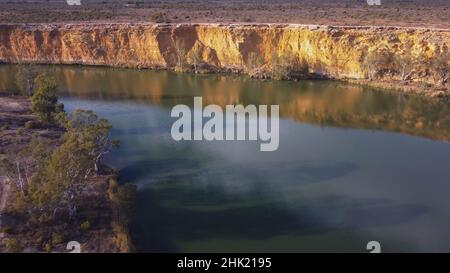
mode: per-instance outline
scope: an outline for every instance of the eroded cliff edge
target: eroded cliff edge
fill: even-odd
[[[195,24],[59,24],[15,25],[0,25],[0,62],[16,63],[76,64],[140,68],[173,68],[185,63],[190,66],[197,64],[208,70],[223,71],[248,72],[255,70],[266,70],[279,64],[283,58],[289,62],[293,56],[302,62],[309,74],[327,78],[344,79],[366,79],[374,76],[369,65],[378,66],[377,70],[384,70],[384,78],[421,82],[444,87],[447,83],[448,73],[440,78],[434,72],[437,60],[448,69],[449,59],[440,57],[448,54],[450,43],[450,29],[429,29],[386,27],[342,27],[299,25],[285,25],[267,24],[245,25]],[[393,65],[397,60],[391,60],[389,56],[400,56],[399,64]],[[406,57],[414,60],[414,65],[410,64]]]

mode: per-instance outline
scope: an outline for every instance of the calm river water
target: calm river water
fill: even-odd
[[[357,251],[366,252],[366,243],[373,240],[381,242],[382,251],[450,251],[450,142],[450,105],[397,94],[381,92],[358,86],[328,81],[309,81],[293,82],[253,80],[243,76],[177,74],[173,72],[68,66],[45,66],[58,78],[61,98],[68,111],[78,108],[92,109],[113,124],[113,137],[121,142],[120,148],[108,156],[107,162],[120,170],[121,181],[135,183],[139,189],[136,215],[131,224],[131,233],[138,250],[146,252],[222,252],[301,252],[306,251],[325,252]],[[203,96],[203,104],[280,104],[280,146],[276,152],[260,152],[258,143],[246,141],[216,141],[176,142],[171,138],[170,129],[175,119],[170,117],[171,107],[180,103],[192,105],[194,96]],[[1,65],[0,70],[0,90],[14,89],[15,66]]]

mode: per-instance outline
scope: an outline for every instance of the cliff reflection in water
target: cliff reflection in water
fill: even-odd
[[[329,81],[304,81],[298,82],[253,80],[245,76],[227,75],[205,75],[179,74],[165,71],[133,70],[96,67],[62,66],[40,66],[39,68],[56,75],[61,91],[81,97],[97,98],[103,100],[134,100],[169,107],[178,104],[193,104],[192,96],[202,96],[204,104],[217,104],[223,106],[229,104],[279,104],[281,117],[303,122],[327,126],[391,131],[438,140],[450,141],[450,109],[448,104],[419,97],[385,92],[380,92],[361,86]],[[0,68],[0,90],[10,90],[15,88],[14,76],[17,70],[17,66],[3,65]]]

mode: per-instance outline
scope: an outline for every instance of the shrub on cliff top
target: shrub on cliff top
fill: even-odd
[[[53,232],[51,241],[52,245],[56,245],[61,244],[64,240],[64,236],[62,234],[58,233],[54,233]]]
[[[156,23],[168,23],[171,21],[168,18],[167,14],[162,12],[155,12],[151,17],[152,21],[154,21]]]
[[[7,239],[5,242],[5,247],[7,252],[10,253],[17,253],[21,251],[22,249],[22,248],[19,242],[15,239]]]
[[[83,231],[89,230],[91,227],[91,223],[87,220],[80,225],[80,229]]]

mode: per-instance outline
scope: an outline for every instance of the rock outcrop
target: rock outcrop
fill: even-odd
[[[248,72],[255,65],[267,68],[273,67],[274,63],[287,56],[293,56],[305,64],[309,73],[329,78],[346,79],[361,79],[369,77],[365,63],[371,52],[390,52],[397,56],[408,55],[420,60],[409,77],[413,80],[437,84],[439,80],[430,73],[433,58],[437,58],[441,54],[448,54],[450,43],[450,30],[385,27],[333,27],[329,26],[264,24],[244,25],[198,24],[67,24],[61,25],[52,24],[0,25],[0,62],[13,63],[77,64],[140,68],[173,68],[180,65],[201,65],[211,70]]]

